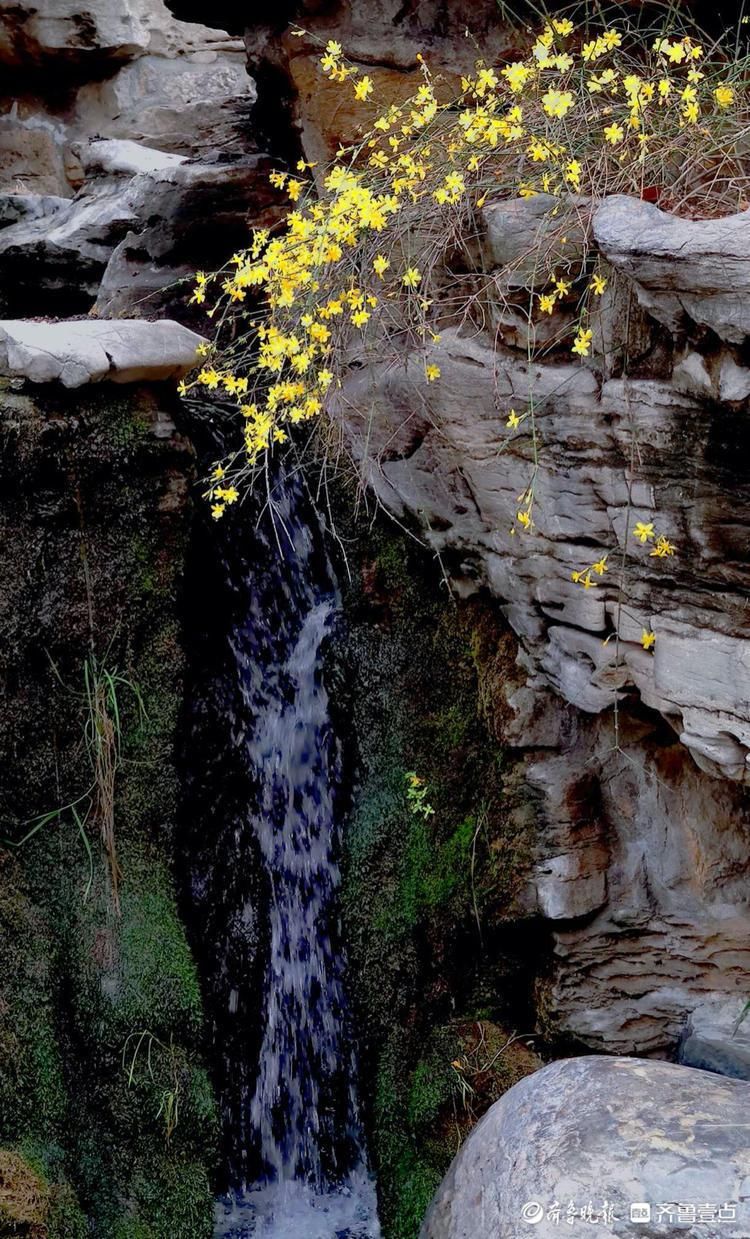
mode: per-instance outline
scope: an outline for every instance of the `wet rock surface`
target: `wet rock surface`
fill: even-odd
[[[745,1184],[750,1170],[750,1143],[746,1118],[750,1091],[747,1084],[674,1065],[623,1058],[609,1059],[586,1057],[559,1061],[515,1085],[478,1124],[455,1159],[431,1207],[421,1231],[421,1239],[513,1239],[521,1232],[552,1239],[568,1221],[572,1234],[593,1225],[593,1217],[618,1236],[659,1236],[668,1239],[690,1233],[716,1239],[721,1235],[744,1239],[749,1226]]]

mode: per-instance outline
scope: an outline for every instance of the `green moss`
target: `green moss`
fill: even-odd
[[[47,1239],[87,1239],[90,1233],[87,1219],[83,1212],[71,1186],[63,1183],[54,1191],[46,1223],[47,1229]]]
[[[131,1238],[210,1234],[211,1204],[208,1182],[218,1141],[215,1106],[198,1050],[203,1018],[196,974],[179,916],[170,873],[179,786],[174,755],[185,665],[176,604],[187,529],[185,503],[194,462],[185,442],[152,434],[163,397],[152,390],[103,386],[71,395],[46,390],[31,400],[0,391],[12,417],[0,478],[11,500],[0,512],[0,674],[7,688],[0,725],[0,763],[7,774],[0,799],[3,834],[18,839],[30,817],[74,800],[91,780],[81,736],[86,719],[80,694],[83,663],[91,651],[139,687],[149,715],[144,723],[129,692],[122,693],[123,761],[116,778],[115,833],[122,874],[120,916],[114,906],[96,825],[88,823],[93,872],[79,830],[69,816],[39,831],[12,862],[0,852],[0,1133],[23,1149],[29,1144],[49,1188],[49,1239],[113,1239],[120,1227]],[[162,1047],[130,1084],[123,1059],[130,1034],[148,1030]],[[172,1089],[179,1097],[177,1126],[167,1132],[163,1101]]]
[[[410,541],[377,524],[368,534],[352,533],[364,571],[352,584],[346,602],[349,625],[347,644],[339,653],[346,669],[332,695],[344,693],[355,720],[359,779],[345,839],[342,897],[354,995],[362,1043],[363,1079],[375,1082],[368,1094],[371,1145],[378,1174],[381,1216],[386,1239],[416,1239],[426,1208],[462,1137],[490,1100],[483,1087],[465,1091],[452,1061],[463,1053],[463,1026],[470,1029],[482,1007],[493,1021],[505,1015],[512,1022],[525,997],[513,992],[523,965],[517,947],[503,938],[505,924],[514,924],[516,894],[524,888],[533,850],[533,805],[523,795],[522,762],[502,746],[502,717],[493,697],[502,697],[513,664],[508,640],[493,608],[480,599],[449,603],[432,560]],[[404,776],[411,769],[426,781],[434,815],[425,818],[410,811]],[[474,1110],[464,1103],[475,1095]]]
[[[144,1167],[144,1173],[133,1181],[133,1196],[140,1217],[147,1227],[147,1233],[155,1239],[171,1239],[183,1235],[196,1239],[210,1239],[213,1232],[212,1196],[205,1166],[199,1163],[175,1158],[165,1159],[156,1169]]]
[[[452,1157],[455,1147],[450,1136],[424,1139],[425,1130],[451,1098],[451,1084],[443,1063],[422,1061],[411,1071],[409,1067],[410,1054],[409,1035],[394,1029],[382,1055],[377,1075],[374,1103],[374,1140],[380,1175],[384,1177],[385,1192],[381,1183],[381,1219],[388,1239],[411,1239],[418,1232],[427,1207]]]
[[[433,1056],[429,1059],[418,1062],[413,1074],[407,1102],[407,1115],[409,1124],[413,1129],[427,1126],[436,1119],[442,1108],[452,1095],[452,1086],[446,1063]]]
[[[89,903],[79,905],[74,913],[76,925],[73,944],[72,1009],[77,1035],[84,1040],[95,1039],[98,1044],[120,1047],[132,1032],[148,1029],[158,1038],[195,1038],[200,1028],[202,1016],[197,973],[177,911],[172,884],[164,866],[149,850],[130,843],[120,849],[120,861],[124,876],[120,891],[121,917],[114,915],[108,885],[100,874]]]
[[[436,842],[433,836],[431,822],[414,817],[404,857],[398,899],[408,926],[414,928],[425,913],[434,913],[445,907],[458,892],[463,903],[469,885],[471,844],[474,833],[474,822],[470,819],[460,824],[443,843]]]
[[[56,1033],[54,995],[54,947],[49,927],[40,910],[35,908],[24,891],[21,868],[8,858],[0,870],[0,973],[3,985],[3,1000],[0,1006],[0,1130],[5,1140],[27,1139],[36,1136],[52,1139],[60,1132],[65,1118],[66,1100],[61,1056]]]

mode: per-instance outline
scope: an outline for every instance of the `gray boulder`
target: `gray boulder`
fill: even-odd
[[[0,375],[38,382],[60,382],[64,387],[73,388],[106,379],[120,383],[164,380],[184,375],[196,364],[196,348],[204,341],[202,337],[174,321],[116,320],[37,322],[11,321],[0,322]]]
[[[644,1239],[746,1239],[750,1232],[750,1088],[747,1083],[672,1064],[627,1058],[584,1057],[558,1061],[516,1084],[490,1109],[459,1151],[435,1197],[421,1231],[421,1239],[560,1239],[559,1235],[608,1235]]]

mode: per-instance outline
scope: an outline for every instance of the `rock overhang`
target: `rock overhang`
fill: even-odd
[[[138,319],[45,321],[0,320],[0,374],[7,378],[28,380],[33,383],[59,383],[67,389],[107,380],[117,383],[158,382],[180,378],[195,366],[198,347],[205,342],[203,337],[173,320],[150,321]]]

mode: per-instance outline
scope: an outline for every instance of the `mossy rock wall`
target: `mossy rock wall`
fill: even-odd
[[[389,521],[379,521],[366,533],[355,529],[349,544],[350,585],[346,591],[344,629],[338,642],[338,679],[334,695],[353,715],[356,747],[350,758],[357,774],[344,844],[343,907],[352,992],[361,1034],[362,1077],[386,1239],[415,1239],[428,1203],[463,1138],[488,1106],[517,1079],[540,1064],[523,1035],[534,1028],[530,985],[542,950],[534,916],[523,908],[523,897],[534,852],[536,806],[523,778],[523,756],[502,743],[502,707],[508,680],[515,678],[515,643],[492,604],[478,595],[464,602],[450,598],[438,561]],[[432,813],[415,812],[409,798],[410,772],[422,781],[417,788]]]
[[[193,463],[191,447],[174,428],[175,399],[167,389],[102,386],[73,393],[5,384],[0,390],[2,429],[0,532],[0,815],[0,1184],[0,1234],[68,1239],[201,1239],[211,1234],[211,1186],[216,1143],[215,1103],[199,1054],[203,1017],[197,975],[175,900],[172,867],[179,788],[174,751],[183,695],[184,654],[179,615]],[[114,780],[113,822],[120,874],[117,895],[102,839],[94,777],[84,735],[93,722],[84,680],[94,669],[120,675],[114,711],[121,758]],[[38,826],[40,816],[73,803],[76,807]]]

